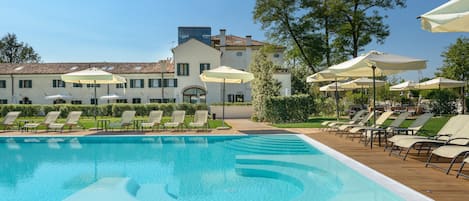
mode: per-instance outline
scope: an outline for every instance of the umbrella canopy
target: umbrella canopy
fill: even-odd
[[[420,16],[422,29],[432,32],[469,32],[469,1],[465,0],[452,0]]]
[[[319,91],[328,92],[335,92],[336,90],[336,83],[337,85],[337,91],[345,91],[345,89],[341,87],[341,84],[343,84],[339,82],[335,82],[321,87],[320,86]]]
[[[415,89],[416,84],[412,81],[407,81],[396,85],[394,85],[390,87],[390,91],[405,91]]]
[[[109,95],[105,95],[100,97],[100,99],[105,100],[113,100],[118,99],[123,97],[116,94],[111,94]]]
[[[61,77],[63,81],[68,82],[74,83],[93,84],[111,84],[124,83],[126,82],[125,78],[122,77],[105,71],[103,71],[97,68],[91,68],[84,70],[70,73],[62,75]]]
[[[465,86],[465,82],[463,81],[461,81],[453,80],[441,77],[439,77],[420,83],[418,83],[415,88],[416,89],[422,90],[431,89],[437,89],[452,88],[456,88]]]
[[[316,73],[307,77],[306,82],[314,82],[333,81],[338,81],[345,80],[348,78],[346,77],[342,77],[338,76],[335,74],[330,70],[326,69]]]
[[[254,77],[252,73],[247,72],[231,68],[232,67],[224,66],[220,66],[220,67],[213,69],[204,71],[200,76],[200,79],[204,82],[210,82],[223,83],[222,100],[222,129],[226,129],[228,127],[225,127],[224,122],[224,116],[225,94],[225,84],[228,83],[246,83],[254,79]]]
[[[252,73],[247,72],[231,68],[231,67],[226,66],[222,66],[211,70],[207,70],[203,72],[200,76],[201,80],[204,82],[208,82],[227,83],[246,83],[254,79],[254,77]]]
[[[389,75],[398,73],[409,70],[420,70],[426,68],[426,60],[418,59],[375,51],[371,51],[364,55],[360,56],[339,64],[327,68],[338,76],[355,77],[373,77],[374,74],[379,75]],[[373,74],[373,66],[376,67]]]
[[[57,95],[53,95],[45,96],[45,99],[70,99],[73,97],[69,95],[59,94],[55,94]]]
[[[359,78],[354,80],[353,80],[342,84],[341,87],[345,89],[353,89],[368,88],[372,88],[373,86],[373,79],[365,78]],[[376,84],[377,87],[384,86],[385,82],[381,80],[375,80]]]

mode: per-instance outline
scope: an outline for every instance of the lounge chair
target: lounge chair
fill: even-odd
[[[50,124],[55,123],[61,112],[59,111],[51,111],[49,112],[48,112],[43,122],[37,123],[27,123],[22,127],[22,131],[24,130],[29,131],[27,130],[32,130],[34,129],[37,133],[37,128],[41,125],[45,125],[48,132],[49,126]]]
[[[180,110],[175,110],[177,111],[173,111],[172,115],[171,120],[170,122],[166,122],[164,125],[165,128],[182,128],[184,126],[185,112],[186,111]]]
[[[407,149],[405,154],[403,157],[404,161],[408,154],[411,149],[415,148],[419,151],[418,153],[419,155],[421,150],[425,150],[430,151],[432,147],[436,146],[440,146],[445,144],[452,145],[467,145],[469,142],[469,132],[466,131],[469,130],[469,124],[465,123],[469,121],[469,115],[459,115],[449,119],[448,121],[435,137],[429,138],[420,137],[412,138],[404,138],[399,140],[394,143],[390,153],[390,156],[394,150],[399,150],[399,156],[403,149]]]
[[[391,133],[393,134],[398,133],[396,134],[403,133],[407,133],[403,135],[395,135],[388,139],[387,140],[391,145],[398,141],[402,139],[411,138],[422,138],[422,136],[419,136],[415,135],[425,124],[429,120],[435,115],[432,113],[426,113],[421,115],[414,121],[412,123],[408,128],[404,128],[398,127],[392,128]],[[387,149],[387,148],[388,147],[384,148]]]
[[[337,133],[347,133],[348,130],[355,127],[361,127],[366,126],[369,120],[373,117],[374,113],[372,110],[365,118],[363,118],[359,123],[355,124],[345,124],[337,126],[335,126],[335,128]]]
[[[462,173],[462,171],[466,163],[469,163],[469,158],[465,158],[461,164],[461,165],[456,176],[458,178],[460,176],[469,177],[468,175]],[[468,149],[467,152],[469,152],[469,147],[466,149]]]
[[[159,127],[162,119],[163,113],[163,111],[159,110],[155,111],[151,111],[149,115],[149,118],[148,122],[144,122],[140,125],[142,129],[147,128],[151,128],[152,130],[153,131],[155,127]]]
[[[108,127],[111,129],[118,128],[127,128],[133,125],[133,120],[135,116],[136,112],[137,111],[124,111],[122,114],[121,121],[119,122],[114,122],[110,123]]]
[[[372,138],[374,138],[375,137],[371,135],[378,135],[378,139],[379,138],[383,135],[384,135],[384,139],[387,140],[387,136],[389,132],[390,133],[392,134],[394,129],[399,127],[406,119],[406,118],[411,114],[407,112],[403,112],[397,116],[395,120],[393,120],[389,126],[385,127],[384,128],[382,124],[379,128],[367,128],[365,132],[363,132],[363,137],[366,143],[367,138],[368,140],[369,138],[371,143]]]
[[[376,121],[375,125],[371,126],[357,126],[352,128],[348,130],[347,137],[349,137],[358,133],[358,134],[362,134],[362,132],[368,129],[381,128],[384,123],[393,113],[392,111],[388,111],[381,114]],[[361,135],[361,140],[363,140],[363,135]]]
[[[206,110],[197,110],[194,115],[194,117],[193,122],[191,122],[189,123],[189,127],[194,128],[206,128],[208,131],[208,111]]]
[[[18,111],[11,111],[6,114],[3,120],[0,124],[1,125],[3,126],[3,130],[6,130],[14,126],[17,118],[20,114],[22,112]]]
[[[345,122],[339,121],[325,121],[320,124],[323,126],[330,126],[340,124],[353,124],[358,123],[358,122],[363,115],[368,111],[366,110],[360,110],[347,122],[346,120]]]
[[[444,170],[447,175],[450,171],[457,159],[461,157],[466,158],[469,154],[469,147],[467,146],[453,145],[444,145],[432,151],[426,162],[425,167],[433,167]],[[447,158],[451,159],[449,167],[445,169],[438,166],[432,163],[432,158],[435,156],[439,157]],[[462,169],[461,169],[464,165],[464,161],[461,165],[460,171],[458,171],[458,176]]]
[[[65,123],[53,123],[49,124],[48,128],[51,129],[57,130],[58,128],[62,132],[64,127],[67,126],[70,131],[74,126],[78,126],[79,120],[82,113],[82,111],[70,111],[68,115],[66,120]]]

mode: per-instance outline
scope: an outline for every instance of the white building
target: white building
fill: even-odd
[[[212,69],[223,65],[247,71],[254,53],[265,44],[258,41],[252,40],[250,36],[240,37],[226,34],[223,28],[218,35],[211,37],[211,46],[195,39],[190,39],[172,49],[173,55],[173,60],[163,60],[158,62],[148,63],[50,63],[28,64],[0,64],[0,104],[14,103],[31,104],[49,104],[61,102],[76,104],[90,104],[95,103],[93,85],[81,85],[62,82],[59,77],[63,74],[83,70],[90,67],[95,67],[127,78],[127,84],[111,85],[101,85],[97,88],[98,100],[99,104],[108,102],[147,103],[172,102],[208,103],[221,102],[221,84],[215,83],[202,83],[199,76],[203,70]],[[251,92],[250,83],[245,84],[227,84],[225,101],[243,102],[251,100]],[[288,95],[291,87],[291,75],[287,69],[279,69],[274,78],[279,80],[282,85],[281,95]],[[270,56],[273,61],[281,66],[283,62],[283,54],[284,48],[280,47]],[[66,95],[72,98],[63,100],[51,100],[44,97],[58,94]],[[103,100],[98,97],[115,93],[120,98],[113,100]]]

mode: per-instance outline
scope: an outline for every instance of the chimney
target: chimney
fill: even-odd
[[[246,35],[246,46],[251,46],[252,44],[252,36],[250,35]]]
[[[226,35],[226,30],[224,29],[220,29],[220,46],[226,46],[226,37],[225,33]]]

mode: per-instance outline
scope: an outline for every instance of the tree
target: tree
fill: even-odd
[[[0,63],[36,63],[40,62],[40,56],[35,52],[33,48],[26,43],[18,42],[17,38],[15,34],[8,33],[7,35],[3,37],[0,41]]]
[[[266,112],[264,108],[265,107],[267,98],[280,95],[280,82],[272,78],[277,67],[270,59],[269,61],[267,54],[268,50],[266,47],[262,47],[255,55],[249,67],[250,71],[254,75],[254,79],[251,83],[252,91],[252,102],[254,110],[254,114],[255,118],[260,121],[264,121]]]
[[[458,80],[467,81],[469,74],[469,39],[464,37],[456,39],[456,43],[450,45],[441,55],[444,59],[443,66],[438,69],[440,71],[436,73],[436,76],[440,76],[452,79]]]
[[[260,22],[262,25],[262,29],[268,30],[267,34],[270,39],[287,46],[289,50],[294,51],[297,55],[313,72],[317,72],[315,66],[316,61],[321,61],[323,49],[321,36],[315,33],[313,29],[314,27],[306,21],[303,21],[298,12],[301,12],[299,0],[284,0],[280,1],[276,0],[257,0],[253,13],[255,22]]]
[[[305,66],[297,66],[299,67],[292,68],[291,71],[291,77],[292,75],[291,82],[292,94],[308,94],[310,89],[310,84],[306,82],[306,80],[307,76],[312,74],[311,70],[310,70]]]

